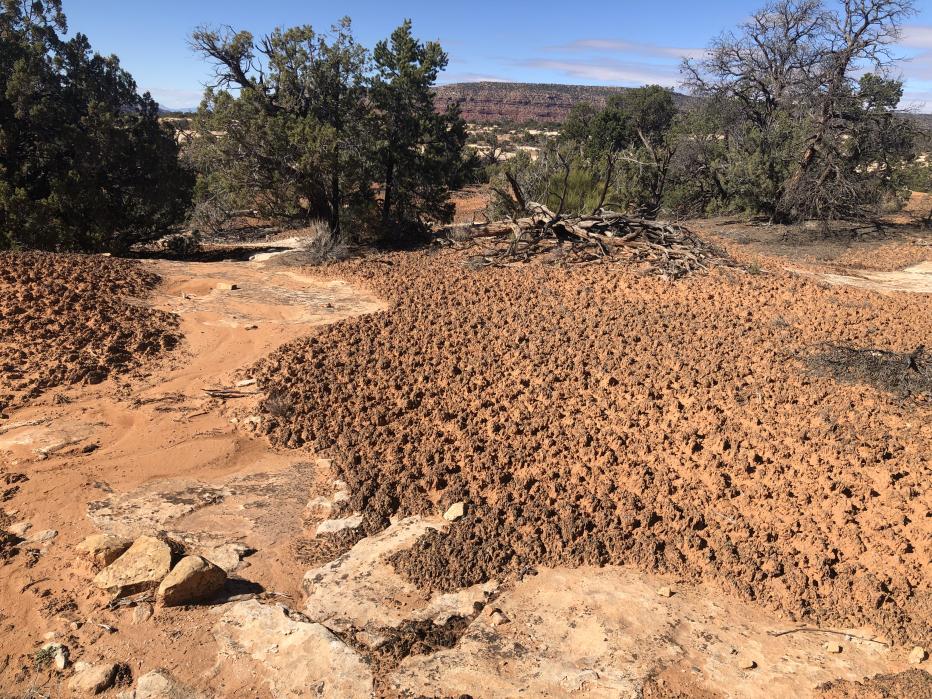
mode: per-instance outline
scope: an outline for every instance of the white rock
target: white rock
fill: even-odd
[[[200,695],[178,682],[167,672],[167,671],[159,669],[145,674],[138,679],[133,699],[197,699]]]
[[[43,651],[51,651],[54,666],[60,671],[64,670],[68,665],[69,655],[69,651],[67,647],[60,643],[54,642],[46,643],[42,648]]]
[[[132,624],[139,624],[144,623],[152,617],[154,611],[152,605],[147,603],[142,603],[135,606],[133,610],[132,619]]]
[[[28,538],[28,543],[46,543],[51,541],[58,536],[58,532],[55,530],[44,530],[36,533]]]
[[[358,654],[322,625],[290,619],[283,607],[262,605],[256,599],[234,604],[214,627],[214,635],[220,647],[218,663],[222,674],[242,667],[245,658],[253,660],[267,683],[273,697],[313,696],[328,699],[364,697],[373,697],[373,678],[369,666]]]
[[[202,557],[197,555],[184,557],[162,581],[158,588],[156,596],[157,600],[166,606],[177,606],[207,600],[216,596],[223,588],[226,581],[226,573],[219,567]]]
[[[840,643],[834,642],[826,642],[823,647],[827,652],[836,654],[842,652],[843,648]]]
[[[230,543],[203,550],[201,553],[203,557],[229,574],[239,568],[243,557],[252,551],[248,546],[240,543]]]
[[[757,667],[757,663],[753,659],[746,657],[739,657],[737,664],[738,669],[747,670],[753,669]]]
[[[107,690],[112,686],[116,677],[118,668],[116,664],[102,664],[94,666],[84,666],[77,670],[69,682],[69,687],[74,694],[95,695]]]
[[[126,539],[110,534],[95,534],[89,536],[76,546],[76,551],[85,555],[94,563],[100,567],[104,567],[110,564],[118,558],[131,546],[132,542]]]
[[[363,514],[357,514],[349,517],[321,522],[317,527],[315,533],[315,537],[332,534],[348,529],[354,529],[362,525],[363,519]]]
[[[657,591],[658,595],[666,598],[670,598],[674,593],[671,587],[667,586],[661,586]]]
[[[239,289],[239,287],[236,283],[228,282],[219,282],[216,286],[216,290],[226,291],[230,291]]]
[[[426,590],[419,589],[399,575],[389,560],[392,554],[409,548],[428,531],[446,528],[443,521],[429,522],[416,517],[410,517],[393,524],[380,533],[362,540],[343,556],[306,573],[302,584],[306,598],[304,611],[310,620],[342,633],[351,629],[372,631],[389,627],[395,628],[407,620],[435,619],[440,615],[470,616],[476,603],[487,600],[487,587],[477,585],[455,593],[432,595]]]
[[[33,527],[29,521],[21,521],[10,526],[7,531],[15,536],[19,538],[25,538],[26,533]]]
[[[450,506],[443,516],[445,520],[453,522],[461,518],[465,515],[465,503],[461,502],[457,502]]]
[[[910,651],[908,658],[908,662],[911,664],[920,664],[926,659],[928,654],[924,648],[920,646],[916,646]]]
[[[95,585],[112,593],[118,597],[122,597],[156,588],[159,584],[170,572],[172,555],[170,547],[164,541],[148,536],[140,536],[128,550],[94,578]]]

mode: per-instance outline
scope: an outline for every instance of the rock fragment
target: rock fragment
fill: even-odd
[[[196,699],[199,695],[173,678],[171,674],[164,670],[160,669],[145,674],[138,679],[133,699]]]
[[[658,595],[663,597],[668,598],[672,597],[674,593],[673,589],[669,586],[661,586],[657,591]]]
[[[231,543],[225,544],[201,551],[203,557],[223,570],[228,574],[233,572],[239,567],[243,557],[255,551],[244,544],[238,543]]]
[[[826,642],[823,646],[826,651],[830,653],[836,654],[842,652],[843,648],[840,643],[834,642]]]
[[[144,623],[152,617],[153,613],[153,606],[147,603],[142,603],[135,606],[133,610],[132,619],[132,624],[139,624]]]
[[[226,291],[230,291],[239,289],[238,284],[231,282],[219,282],[216,286],[216,290]]]
[[[33,527],[29,521],[21,521],[8,527],[7,531],[17,537],[21,539],[25,538],[26,533]]]
[[[453,522],[461,518],[465,515],[465,503],[461,502],[457,502],[450,506],[443,516],[445,520]]]
[[[112,686],[116,678],[118,668],[116,664],[91,665],[82,666],[69,681],[69,688],[74,694],[83,695],[95,695],[105,691]]]
[[[746,657],[739,657],[737,663],[737,668],[744,670],[749,670],[753,669],[757,667],[757,663],[753,659]]]
[[[250,659],[260,664],[273,697],[292,697],[312,695],[324,699],[363,698],[373,696],[373,679],[371,669],[361,656],[321,624],[293,620],[284,608],[263,605],[256,600],[233,604],[215,626],[213,632],[220,648],[218,661],[222,664],[231,663],[239,665]]]
[[[911,651],[908,656],[908,662],[911,664],[919,664],[923,662],[928,656],[927,652],[924,647],[919,646],[915,646]]]
[[[112,593],[119,598],[156,588],[171,570],[172,554],[170,546],[162,540],[148,536],[141,536],[118,558],[94,578],[95,585]]]
[[[58,532],[55,530],[43,530],[27,538],[29,543],[47,543],[58,537]]]
[[[500,626],[508,623],[510,621],[505,614],[499,609],[494,609],[490,616],[489,623],[493,626]]]
[[[54,642],[50,642],[42,646],[42,651],[47,657],[51,657],[52,663],[57,670],[62,671],[68,666],[69,656],[69,651],[67,647],[60,643]]]
[[[165,606],[177,606],[210,599],[218,594],[223,588],[226,581],[226,572],[201,556],[194,555],[183,558],[162,581],[157,590],[156,599]]]

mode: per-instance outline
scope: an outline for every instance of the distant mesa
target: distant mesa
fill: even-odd
[[[530,121],[545,123],[562,123],[576,103],[588,103],[597,108],[602,108],[611,96],[623,93],[631,88],[619,87],[551,84],[484,82],[455,83],[439,86],[435,89],[435,104],[439,110],[444,110],[452,103],[460,103],[465,121],[473,123],[494,123],[507,122],[522,123]],[[682,94],[674,93],[676,103],[682,107],[693,98]]]

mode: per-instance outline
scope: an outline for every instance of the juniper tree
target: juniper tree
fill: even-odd
[[[17,246],[51,249],[99,250],[120,248],[164,234],[165,229],[183,218],[190,199],[191,178],[178,163],[178,149],[172,129],[159,123],[158,106],[148,94],[139,95],[136,84],[115,56],[105,57],[93,52],[86,36],[79,33],[66,40],[67,24],[59,0],[3,0],[0,16],[0,247]]]

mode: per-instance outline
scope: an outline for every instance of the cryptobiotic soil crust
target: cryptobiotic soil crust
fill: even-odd
[[[846,385],[808,370],[806,359],[827,344],[906,351],[932,343],[932,296],[912,294],[881,295],[846,286],[832,287],[777,269],[757,274],[728,270],[671,283],[640,276],[632,268],[604,265],[558,269],[533,264],[477,271],[466,268],[460,254],[420,252],[344,264],[325,272],[353,279],[394,302],[390,310],[332,326],[280,349],[258,367],[260,385],[272,398],[264,425],[274,444],[311,448],[332,457],[349,488],[353,510],[367,513],[366,526],[376,531],[392,515],[441,513],[454,502],[466,502],[468,514],[445,534],[432,532],[394,560],[400,572],[420,586],[449,591],[541,565],[627,564],[694,582],[712,582],[729,594],[816,624],[872,624],[898,642],[932,645],[932,520],[930,514],[932,396],[895,397],[863,384]]]
[[[0,696],[67,696],[72,669],[35,668],[35,653],[50,637],[68,646],[72,661],[126,663],[126,669],[108,695],[144,690],[142,676],[163,667],[175,682],[172,696],[502,696],[524,691],[551,696],[921,696],[932,693],[927,661],[907,674],[909,643],[929,643],[929,402],[921,394],[904,399],[811,373],[804,359],[826,341],[910,351],[929,334],[928,297],[835,288],[764,265],[761,275],[731,270],[669,284],[624,267],[465,269],[460,256],[416,251],[299,272],[283,263],[143,263],[125,268],[149,280],[120,298],[136,311],[119,328],[134,338],[146,326],[182,339],[173,350],[115,367],[103,381],[55,381],[0,419],[1,529],[19,531],[0,540]],[[86,535],[101,531],[128,537],[156,533],[226,566],[231,578],[223,595],[207,605],[169,609],[113,605],[89,584],[96,571],[73,550]],[[55,309],[61,317],[89,302],[86,290]],[[439,516],[455,502],[465,502],[465,516],[451,523]],[[64,361],[53,346],[42,345],[44,362]]]

